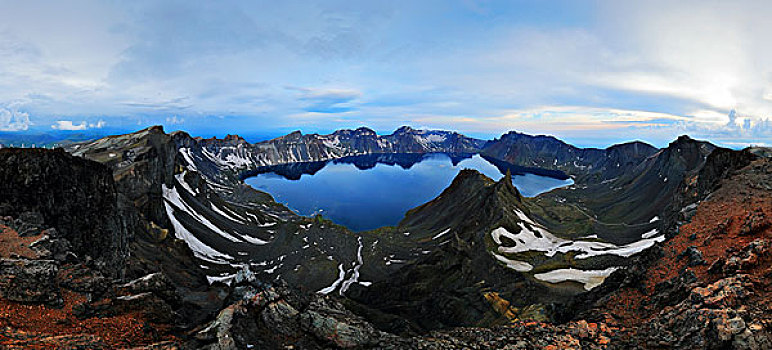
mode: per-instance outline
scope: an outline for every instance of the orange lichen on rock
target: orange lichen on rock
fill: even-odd
[[[33,258],[37,257],[37,253],[32,248],[31,250],[30,245],[41,237],[41,233],[34,236],[22,237],[13,229],[7,226],[0,224],[0,258],[10,258],[13,256],[28,258]]]
[[[42,305],[26,305],[0,299],[0,329],[4,329],[0,334],[0,346],[11,346],[15,344],[25,344],[25,348],[36,349],[49,349],[52,341],[58,340],[76,339],[80,341],[90,339],[97,343],[103,343],[112,348],[121,348],[145,345],[162,340],[169,340],[175,338],[168,335],[169,326],[153,324],[145,321],[139,314],[128,314],[98,318],[79,319],[74,315],[73,306],[86,301],[85,297],[73,292],[67,291],[63,293],[64,305],[61,309]],[[68,336],[64,338],[56,338],[61,336]],[[42,340],[46,340],[39,344],[35,345]]]
[[[700,203],[691,221],[681,226],[678,233],[663,244],[663,256],[651,264],[644,279],[644,291],[632,288],[626,288],[618,291],[611,296],[606,304],[608,310],[626,325],[635,326],[654,316],[659,312],[648,298],[653,295],[658,284],[676,279],[683,270],[691,271],[696,277],[696,283],[708,285],[730,275],[739,274],[747,275],[749,280],[758,282],[756,292],[752,297],[755,303],[763,303],[772,298],[772,290],[764,287],[770,273],[772,237],[772,192],[757,185],[759,173],[755,172],[745,172],[723,182],[721,187],[706,200]],[[692,253],[696,258],[690,258],[687,253]]]
[[[56,279],[56,284],[60,286],[62,299],[61,308],[44,304],[30,304],[11,301],[0,297],[0,348],[7,349],[100,348],[126,348],[146,345],[165,340],[177,340],[174,336],[170,335],[171,325],[151,323],[139,311],[101,317],[79,318],[75,309],[88,301],[87,295],[61,287],[68,284],[72,285],[78,282],[77,276],[71,274],[72,265],[63,265]],[[0,224],[0,258],[22,258],[35,259],[38,255],[29,245],[42,237],[44,233],[29,237],[21,237],[14,229]],[[106,298],[103,302],[110,303]]]

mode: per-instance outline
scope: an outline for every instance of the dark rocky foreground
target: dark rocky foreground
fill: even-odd
[[[540,137],[529,143],[521,136],[508,136],[487,145],[489,157],[497,154],[517,166],[523,153],[545,160],[550,151],[566,162],[554,161],[552,169],[579,174],[576,181],[585,188],[557,192],[526,202],[509,182],[494,182],[473,172],[462,172],[449,189],[433,201],[409,212],[396,231],[376,232],[360,241],[365,247],[394,245],[364,252],[365,259],[380,260],[392,254],[407,254],[417,247],[428,252],[400,266],[365,264],[360,271],[368,276],[382,276],[369,286],[353,283],[350,288],[325,295],[303,288],[304,281],[335,279],[337,264],[304,263],[320,269],[290,275],[303,261],[287,263],[304,242],[297,228],[311,226],[305,237],[330,240],[356,258],[356,240],[344,229],[322,220],[296,218],[260,193],[238,188],[239,169],[208,167],[206,161],[188,165],[178,150],[203,144],[216,153],[215,143],[224,142],[227,151],[237,155],[242,139],[196,141],[182,134],[169,135],[152,128],[131,137],[120,136],[98,141],[82,151],[91,161],[61,151],[0,149],[0,347],[12,349],[84,348],[201,349],[314,349],[339,348],[426,349],[552,349],[707,348],[770,349],[771,304],[772,162],[757,150],[737,152],[681,138],[662,151],[636,144],[596,151],[581,150]],[[488,232],[498,226],[512,228],[523,223],[515,211],[560,222],[552,213],[568,213],[556,228],[577,229],[588,219],[575,217],[555,198],[564,198],[609,221],[623,214],[603,209],[640,203],[629,217],[639,221],[660,213],[668,240],[637,256],[591,292],[554,294],[558,290],[494,262],[490,257]],[[260,232],[287,259],[275,266],[290,282],[250,265],[239,265],[229,284],[207,281],[207,271],[218,266],[201,261],[184,241],[175,238],[163,197],[164,189],[185,187],[180,177],[193,193],[187,205],[216,205],[242,217],[252,213],[263,226],[268,218],[285,218],[283,223]],[[293,136],[278,141],[282,148],[317,149],[306,156],[329,156],[318,136]],[[350,148],[385,146],[365,129],[339,134]],[[400,151],[425,150],[420,143],[396,140],[418,132],[403,129],[388,138],[391,147]],[[480,142],[444,133],[446,144],[431,147],[480,148]],[[269,209],[259,209],[237,205],[244,197]],[[228,190],[209,192],[211,181]],[[433,239],[446,227],[453,230],[441,239]],[[612,174],[618,161],[626,171]],[[587,164],[567,161],[581,155]],[[590,220],[597,230],[605,229],[599,222]]]

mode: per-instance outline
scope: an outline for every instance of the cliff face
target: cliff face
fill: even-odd
[[[120,277],[129,252],[128,245],[136,224],[136,215],[132,206],[121,200],[109,169],[102,164],[69,155],[61,150],[27,149],[0,149],[0,215],[17,217],[27,212],[39,213],[42,218],[40,225],[54,228],[72,244],[72,251],[82,258],[91,257],[102,272],[113,277]]]
[[[111,136],[88,143],[73,145],[66,150],[74,155],[95,161],[104,164],[112,171],[118,190],[128,198],[148,220],[161,224],[166,224],[161,184],[172,184],[177,150],[169,135],[165,134],[161,127],[155,126],[131,134]]]

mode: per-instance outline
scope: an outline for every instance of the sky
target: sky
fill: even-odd
[[[63,132],[123,133],[157,124],[207,137],[229,134],[277,136],[290,131],[327,133],[336,129],[366,126],[386,134],[401,126],[452,130],[489,139],[511,130],[553,135],[577,145],[603,147],[619,142],[639,139],[662,147],[683,133],[734,148],[751,144],[772,146],[772,23],[771,1],[477,1],[473,0],[411,1],[71,1],[65,2],[0,0],[0,131],[22,133]]]

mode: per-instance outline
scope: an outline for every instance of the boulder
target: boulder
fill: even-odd
[[[3,259],[0,259],[0,297],[13,301],[32,303],[45,303],[55,305],[62,303],[59,289],[56,283],[56,277],[59,270],[58,264],[52,260]]]

